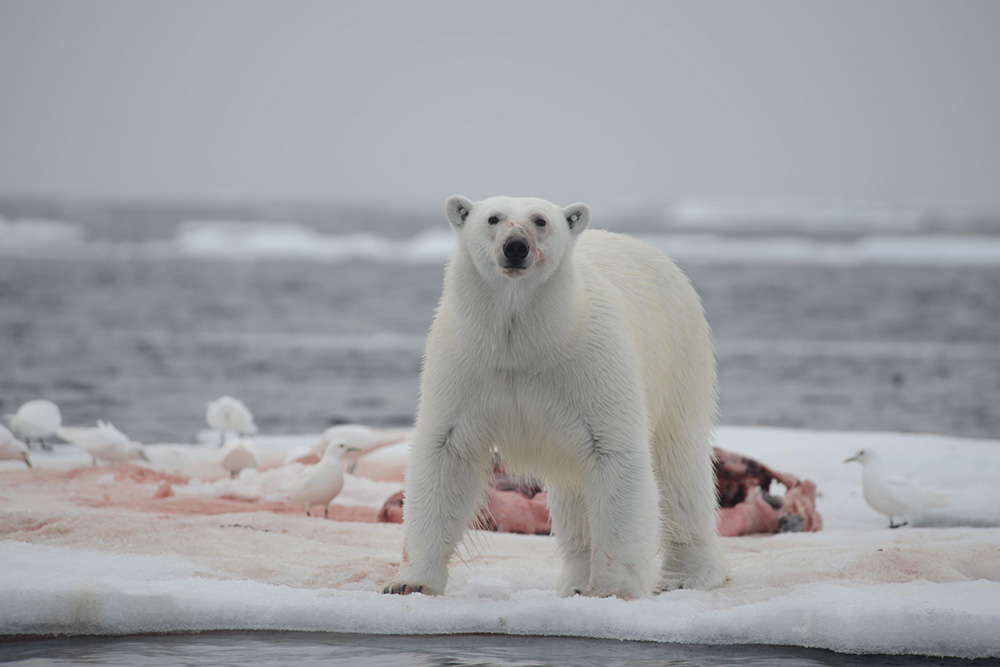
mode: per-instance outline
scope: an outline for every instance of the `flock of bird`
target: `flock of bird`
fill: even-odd
[[[96,465],[99,460],[111,462],[141,460],[150,462],[143,445],[132,440],[109,422],[98,420],[95,427],[63,427],[60,409],[52,401],[42,399],[25,402],[14,414],[5,415],[10,428],[0,423],[0,460],[21,460],[31,469],[30,444],[33,439],[46,449],[52,448],[44,439],[56,436],[84,450]],[[310,517],[312,506],[324,506],[324,516],[328,516],[328,505],[342,490],[344,482],[342,455],[352,451],[366,451],[382,443],[369,428],[359,425],[341,425],[328,428],[314,445],[293,448],[284,459],[285,465],[296,463],[309,466],[289,492],[290,499],[306,506],[306,512]],[[220,463],[234,480],[242,470],[259,466],[260,456],[252,440],[247,437],[257,432],[252,413],[241,400],[227,395],[208,403],[205,416],[207,425],[220,433],[221,456]]]
[[[109,422],[97,420],[95,427],[63,427],[60,408],[50,400],[39,399],[26,402],[13,414],[5,415],[10,429],[0,424],[0,459],[21,459],[31,468],[30,443],[34,439],[45,449],[51,449],[44,439],[56,436],[82,449],[92,457],[94,464],[99,460],[111,462],[138,460],[150,461],[142,445],[132,440]],[[208,404],[206,415],[206,424],[220,432],[222,445],[228,434],[251,435],[257,432],[251,412],[242,401],[230,396],[223,396]],[[15,434],[22,436],[24,441],[18,440]]]
[[[27,401],[14,413],[6,416],[10,429],[0,423],[0,460],[21,460],[31,467],[29,442],[34,439],[43,447],[51,447],[43,440],[54,435],[81,448],[91,456],[95,465],[98,460],[113,461],[149,460],[142,445],[131,440],[111,423],[98,420],[96,427],[63,427],[61,413],[57,405],[48,399]],[[328,516],[328,505],[340,492],[344,483],[342,456],[350,451],[367,451],[379,444],[371,429],[357,424],[330,427],[315,445],[298,447],[289,452],[284,462],[311,466],[290,492],[290,498],[306,506],[307,515],[311,516],[311,508],[316,505],[324,505],[324,516]],[[844,462],[859,462],[862,466],[862,490],[865,501],[874,510],[888,517],[890,529],[906,525],[910,518],[946,503],[948,498],[924,489],[912,482],[886,475],[877,452],[869,449],[859,451]],[[221,464],[234,480],[244,468],[258,468],[260,457],[253,442],[245,436],[257,433],[252,413],[241,400],[227,395],[210,402],[205,414],[207,426],[220,432]],[[24,441],[18,439],[15,433],[23,437]]]

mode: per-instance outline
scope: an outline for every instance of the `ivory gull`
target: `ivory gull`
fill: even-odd
[[[32,466],[29,454],[29,450],[26,444],[16,438],[15,436],[7,427],[0,424],[0,460],[21,460],[25,462],[30,469]]]
[[[341,440],[347,443],[349,450],[359,452],[358,456],[362,456],[382,447],[398,443],[410,437],[412,429],[407,428],[387,429],[378,429],[359,424],[342,424],[328,427],[321,435],[319,439],[311,448],[315,453],[317,459],[323,455],[330,443]],[[294,462],[309,463],[309,453],[295,448],[286,459],[286,464],[293,461],[287,460],[295,455]],[[348,463],[348,471],[353,472],[357,462],[356,457]]]
[[[232,432],[240,436],[256,434],[257,430],[252,413],[242,401],[229,395],[224,395],[213,401],[208,403],[205,416],[207,424],[214,429],[220,431],[220,445],[224,444],[226,432]]]
[[[13,431],[25,438],[26,443],[30,445],[31,438],[37,438],[44,449],[51,448],[44,442],[44,438],[56,434],[62,424],[61,412],[56,404],[46,399],[30,400],[20,406],[16,413],[5,416]]]
[[[865,500],[870,507],[889,518],[889,528],[897,528],[907,524],[910,518],[933,508],[946,504],[943,496],[937,495],[907,480],[886,476],[883,469],[880,457],[876,451],[864,448],[843,462],[858,462],[862,464],[862,489]],[[894,517],[903,519],[902,523],[895,523]]]
[[[328,517],[328,505],[341,491],[344,481],[344,473],[341,460],[343,453],[357,449],[350,446],[343,440],[338,440],[329,444],[320,462],[304,473],[304,477],[298,482],[289,494],[290,499],[306,505],[307,516],[311,516],[311,507],[316,504],[324,505],[324,517]]]
[[[412,429],[379,429],[360,424],[339,424],[328,428],[322,433],[319,439],[313,446],[321,456],[328,445],[336,440],[342,440],[347,443],[348,447],[366,453],[383,446],[397,443],[409,437]]]
[[[259,464],[259,456],[252,440],[241,438],[234,438],[226,441],[223,449],[221,463],[222,467],[230,472],[231,479],[235,479],[242,470],[248,468],[257,468]]]
[[[112,462],[140,459],[148,462],[149,460],[142,445],[131,440],[111,423],[98,420],[96,427],[69,427],[61,428],[58,433],[60,437],[76,445],[91,455],[95,466],[98,459]]]

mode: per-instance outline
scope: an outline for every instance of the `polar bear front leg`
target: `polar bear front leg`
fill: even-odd
[[[457,442],[454,429],[441,437],[427,438],[416,435],[410,453],[404,493],[404,542],[402,563],[397,578],[382,589],[382,593],[397,594],[422,593],[436,595],[444,594],[448,576],[448,562],[462,538],[480,500],[485,484],[488,457],[473,451]]]
[[[652,595],[658,569],[656,555],[660,533],[658,520],[656,487],[646,447],[594,451],[592,471],[587,482],[586,492],[591,538],[591,578],[585,594],[597,597],[616,596],[627,600]]]
[[[578,486],[550,481],[545,484],[553,532],[557,540],[558,549],[563,561],[562,569],[556,585],[556,592],[562,598],[584,593],[588,589],[590,582],[591,546],[589,518],[587,512],[587,498]]]

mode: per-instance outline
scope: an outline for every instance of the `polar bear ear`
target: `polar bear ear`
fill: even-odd
[[[474,202],[464,197],[457,195],[453,195],[446,200],[445,208],[447,217],[452,226],[456,228],[461,228],[474,207]]]
[[[585,203],[575,203],[568,206],[563,209],[565,217],[572,233],[577,234],[581,232],[588,226],[591,216],[591,208]]]

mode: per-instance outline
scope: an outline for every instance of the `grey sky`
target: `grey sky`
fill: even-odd
[[[615,198],[790,197],[810,200],[986,204],[1000,204],[1000,2],[947,1],[581,2],[128,2],[0,0],[0,193],[116,196],[438,200],[455,191],[476,198],[498,193],[539,195],[561,202]]]

